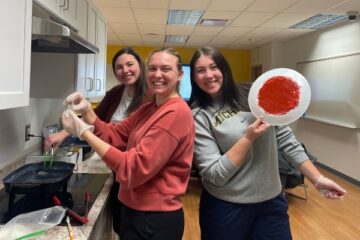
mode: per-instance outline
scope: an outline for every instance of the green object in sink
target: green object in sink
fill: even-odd
[[[54,145],[53,147],[52,145],[51,149],[50,149],[45,153],[44,160],[44,166],[47,167],[51,167],[54,160],[56,156],[55,155]]]

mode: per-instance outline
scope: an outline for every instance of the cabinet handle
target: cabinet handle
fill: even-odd
[[[62,2],[64,3],[59,6],[60,8],[64,8],[66,5],[66,0],[65,0]]]
[[[86,78],[85,86],[85,90],[87,91],[91,91],[92,89],[92,85],[93,79],[89,77]],[[87,80],[90,80],[90,83],[89,85],[87,84],[89,81]],[[87,88],[88,85],[90,88]]]
[[[63,1],[67,3],[66,4],[63,10],[69,10],[69,0],[65,0]]]
[[[101,89],[101,79],[97,78],[96,81],[96,87],[97,85],[96,91],[100,91]],[[98,84],[99,81],[100,84]]]

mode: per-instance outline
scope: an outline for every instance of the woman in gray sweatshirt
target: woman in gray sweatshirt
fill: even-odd
[[[250,85],[237,85],[233,80],[231,70],[227,61],[219,50],[209,47],[202,47],[195,52],[190,62],[192,91],[190,101],[195,121],[196,133],[194,162],[199,171],[204,188],[201,196],[200,207],[200,223],[202,239],[224,239],[228,240],[237,239],[291,239],[291,235],[287,211],[288,205],[282,191],[278,168],[278,150],[284,154],[314,185],[317,190],[324,192],[326,197],[332,199],[339,199],[346,193],[343,189],[331,180],[323,176],[309,159],[300,143],[296,139],[291,129],[287,126],[276,127],[270,126],[254,116],[249,110],[247,96]]]

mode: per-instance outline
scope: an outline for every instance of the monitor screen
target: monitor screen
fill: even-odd
[[[190,66],[188,65],[183,65],[182,67],[183,73],[183,77],[181,81],[180,82],[180,94],[184,100],[188,101],[190,99],[191,91],[192,87],[191,89],[190,74]]]

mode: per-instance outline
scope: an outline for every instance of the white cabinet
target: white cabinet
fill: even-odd
[[[1,0],[0,17],[0,23],[2,35],[0,39],[0,51],[2,55],[0,59],[1,72],[0,85],[0,110],[5,109],[25,106],[29,105],[30,66],[31,62],[31,35],[32,1],[24,0]]]
[[[106,37],[107,32],[106,23],[104,19],[100,15],[97,10],[93,5],[89,3],[84,0],[79,0],[79,6],[83,3],[83,8],[87,8],[87,23],[86,32],[87,30],[86,39],[95,45],[99,48],[99,54],[79,54],[78,59],[78,66],[77,79],[76,90],[84,93],[85,97],[90,98],[98,96],[102,96],[105,94],[106,62],[106,46],[107,42]]]
[[[38,3],[44,8],[48,11],[50,12],[71,26],[76,29],[78,28],[77,15],[77,0],[34,0]]]
[[[97,56],[96,73],[96,85],[95,83],[96,96],[101,96],[105,95],[106,70],[106,62],[107,40],[107,28],[105,20],[100,16],[98,16],[97,21],[97,47],[99,48],[99,52]]]

